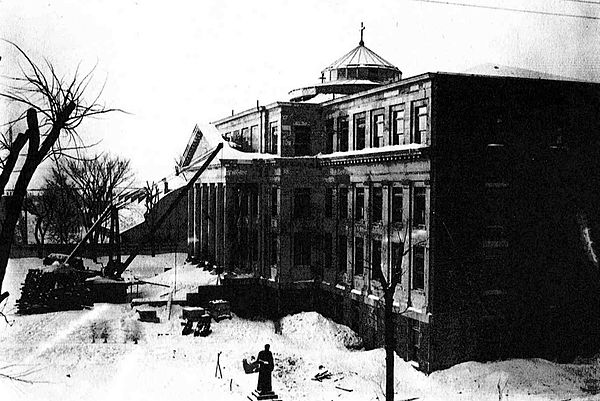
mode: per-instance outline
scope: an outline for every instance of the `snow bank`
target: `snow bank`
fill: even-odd
[[[445,370],[432,373],[431,378],[448,387],[462,393],[498,393],[498,386],[504,388],[504,393],[511,396],[520,395],[525,396],[547,394],[548,392],[559,394],[578,392],[583,384],[582,378],[571,370],[568,365],[563,365],[538,358],[534,359],[517,359],[487,363],[471,362],[462,363]]]
[[[177,288],[173,299],[185,299],[185,294],[192,292],[197,292],[199,285],[216,285],[217,275],[212,275],[208,272],[193,265],[186,264],[149,278],[144,278],[143,280],[151,283],[162,284],[163,286],[156,286],[149,284],[140,285],[138,297],[143,298],[154,298],[165,299],[173,288]],[[164,285],[170,286],[165,288]]]
[[[308,347],[320,347],[324,345],[331,345],[337,348],[351,348],[356,349],[362,347],[362,340],[356,333],[346,326],[338,324],[316,312],[304,312],[294,315],[289,315],[283,318],[281,322],[282,334],[295,342],[304,344]]]

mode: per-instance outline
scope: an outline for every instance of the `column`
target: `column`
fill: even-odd
[[[201,254],[203,259],[206,260],[208,256],[208,193],[208,184],[202,184],[201,199],[201,237],[200,235],[201,243]]]
[[[216,263],[223,267],[224,264],[224,259],[223,255],[224,243],[225,240],[224,235],[224,186],[221,182],[217,185],[216,200],[216,216],[215,233],[216,237],[215,244],[215,257]]]
[[[215,245],[216,207],[216,188],[215,184],[208,184],[207,205],[208,209],[207,222],[208,237],[207,244],[207,256],[211,263],[215,262],[216,253],[215,249]]]
[[[224,187],[223,235],[224,239],[223,248],[223,265],[227,268],[232,268],[232,253],[236,251],[233,248],[234,221],[235,209],[234,211],[235,203],[235,187],[231,184],[226,184]]]
[[[195,259],[201,256],[201,204],[201,184],[195,184],[193,192],[194,192],[193,211],[194,211],[192,215],[193,227],[194,255]]]

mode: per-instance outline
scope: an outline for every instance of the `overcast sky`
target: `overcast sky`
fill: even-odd
[[[102,99],[108,106],[125,109],[131,114],[111,114],[83,125],[80,132],[88,141],[103,140],[96,150],[108,150],[131,159],[140,182],[159,179],[174,172],[174,160],[183,152],[195,123],[208,122],[255,106],[257,99],[263,104],[288,99],[288,90],[317,82],[323,68],[358,44],[360,22],[365,24],[365,45],[402,70],[404,78],[429,71],[461,71],[476,65],[490,62],[589,80],[600,80],[600,20],[514,12],[495,9],[473,8],[410,0],[370,1],[182,1],[160,2],[120,0],[116,1],[0,1],[0,37],[15,42],[37,60],[47,57],[64,75],[73,72],[80,61],[85,69],[97,64],[94,79],[98,85],[106,83]],[[462,3],[564,14],[600,17],[600,4],[569,0],[461,0]],[[0,43],[0,75],[15,75],[17,62],[14,49]],[[0,113],[0,120],[6,121],[6,113]]]

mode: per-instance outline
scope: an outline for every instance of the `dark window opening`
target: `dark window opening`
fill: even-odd
[[[364,242],[362,238],[357,237],[355,240],[354,271],[354,275],[362,275],[364,271]]]
[[[254,153],[260,151],[260,137],[258,133],[258,125],[252,125],[250,129],[251,149]]]
[[[338,193],[338,210],[339,218],[340,220],[347,219],[348,215],[348,188],[344,187],[340,187]]]
[[[278,207],[278,188],[276,187],[271,187],[271,216],[273,217],[277,217],[279,212]]]
[[[364,188],[359,187],[355,187],[355,220],[363,220],[364,218]]]
[[[333,153],[334,149],[333,148],[335,131],[334,133],[334,120],[332,119],[328,119],[325,123],[326,146],[325,153],[330,154],[328,153]]]
[[[404,250],[403,243],[392,242],[391,257],[391,269],[394,274],[402,274],[402,264],[403,254]]]
[[[337,252],[338,267],[338,271],[342,273],[346,271],[347,267],[347,237],[342,235],[338,237]]]
[[[325,217],[331,218],[332,217],[333,209],[333,189],[331,188],[326,188],[325,192],[325,196],[324,213]]]
[[[382,244],[380,240],[372,240],[372,279],[380,281],[383,277],[381,262],[381,250]]]
[[[309,126],[303,126],[295,125],[292,127],[294,138],[294,144],[295,156],[303,156],[310,155],[311,151],[310,142],[310,135],[311,131]]]
[[[356,143],[355,149],[360,150],[365,148],[365,118],[363,114],[357,116],[355,116],[354,131],[355,145]]]
[[[373,188],[373,222],[381,222],[383,219],[383,192],[382,187],[377,186]]]
[[[242,128],[241,133],[241,143],[240,143],[242,152],[243,151],[247,151],[247,152],[251,151],[251,141],[250,132],[249,128],[245,127],[246,128]]]
[[[420,290],[424,290],[425,264],[425,248],[422,246],[414,246],[413,249],[413,266],[412,285],[412,289]]]
[[[307,266],[311,264],[311,234],[306,232],[299,232],[294,234],[294,266]]]
[[[278,152],[278,140],[279,136],[278,129],[278,123],[276,120],[275,122],[271,122],[269,125],[269,135],[270,151],[269,153],[273,154],[277,154]]]
[[[271,233],[270,250],[270,265],[275,266],[277,265],[278,255],[278,237],[277,233]]]
[[[323,265],[324,269],[329,269],[332,267],[332,263],[333,241],[332,236],[329,232],[324,234],[323,245]]]
[[[415,187],[414,190],[413,220],[413,225],[416,227],[424,227],[426,222],[425,216],[426,210],[426,193],[424,187]]]
[[[256,230],[252,230],[251,233],[252,253],[252,261],[257,262],[259,259],[259,238],[258,231]]]
[[[420,345],[421,341],[421,337],[420,322],[417,320],[411,320],[410,329],[410,345],[409,360],[416,361],[418,362],[419,358]]]
[[[391,216],[392,223],[402,223],[403,211],[403,194],[402,187],[392,187],[391,204],[391,211],[392,215]]]
[[[338,150],[341,151],[348,151],[349,133],[349,126],[348,117],[341,117],[338,121],[338,132],[339,137]]]
[[[310,192],[310,188],[296,188],[294,195],[294,218],[301,218],[310,217],[311,213],[310,206],[310,198],[311,194]]]

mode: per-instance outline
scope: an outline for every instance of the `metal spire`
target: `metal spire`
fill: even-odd
[[[360,46],[364,46],[363,33],[363,32],[365,28],[363,24],[363,22],[361,22],[360,35],[360,40],[359,44]]]

